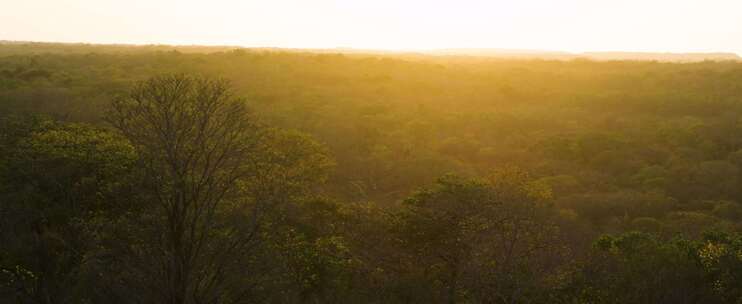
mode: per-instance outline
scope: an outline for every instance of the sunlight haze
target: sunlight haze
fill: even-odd
[[[742,304],[742,0],[40,0],[0,0],[0,304],[38,303],[143,304],[367,303],[494,304],[533,303],[568,304]]]
[[[253,1],[135,0],[126,1],[94,0],[2,0],[0,6],[0,40],[106,43],[235,45],[255,47],[326,48],[341,47],[406,50],[445,48],[497,48],[572,51],[734,52],[742,54],[742,1],[726,0],[589,1],[585,0],[550,1],[545,0],[501,1],[464,0],[460,1],[416,0],[339,1],[335,0],[300,1],[292,0]]]

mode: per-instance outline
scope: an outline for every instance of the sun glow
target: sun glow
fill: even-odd
[[[486,1],[480,0],[442,1],[406,0],[347,1],[331,0],[302,1],[296,0],[247,1],[141,0],[119,1],[107,0],[5,0],[0,15],[0,40],[19,40],[107,43],[236,45],[305,48],[327,48],[344,47],[378,49],[497,48],[560,50],[573,52],[611,50],[676,52],[706,51],[729,51],[742,53],[742,2],[733,0],[694,1],[690,0],[647,0],[607,1],[567,0]]]

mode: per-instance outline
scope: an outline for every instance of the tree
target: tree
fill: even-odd
[[[3,186],[0,192],[0,240],[3,249],[0,255],[0,294],[6,289],[12,289],[21,302],[50,303],[80,302],[88,297],[87,282],[88,268],[97,252],[96,233],[91,229],[98,218],[115,218],[113,210],[123,210],[127,206],[116,206],[119,190],[123,187],[136,158],[133,148],[127,141],[105,130],[82,124],[67,124],[41,119],[21,119],[12,124],[3,124],[12,135],[0,140],[4,146],[0,168],[0,182]]]
[[[260,168],[259,158],[255,158],[265,133],[248,111],[243,100],[235,98],[226,81],[185,75],[166,75],[138,83],[128,95],[113,102],[107,120],[133,144],[140,156],[140,165],[145,173],[141,188],[141,198],[151,203],[149,223],[152,237],[132,248],[130,252],[147,281],[142,287],[147,295],[155,297],[147,301],[176,304],[238,301],[243,294],[228,294],[228,272],[243,274],[240,269],[228,269],[250,250],[258,237],[259,217],[267,201],[253,201],[244,193]]]
[[[738,236],[721,233],[708,233],[702,242],[678,236],[671,239],[663,239],[653,234],[638,232],[629,232],[617,235],[605,235],[597,239],[594,243],[591,256],[583,261],[579,270],[573,278],[572,295],[564,302],[595,303],[739,303],[740,295],[739,283],[741,264],[738,255],[740,242]],[[564,295],[571,294],[565,290]]]
[[[486,180],[471,180],[451,175],[444,176],[431,188],[422,190],[406,200],[401,217],[400,238],[404,246],[412,251],[413,263],[419,266],[431,289],[443,291],[432,300],[453,303],[464,300],[508,303],[537,300],[539,293],[546,294],[545,281],[553,271],[554,258],[559,257],[561,249],[557,241],[557,230],[550,218],[551,210],[546,203],[550,191],[542,184],[531,181],[526,174],[517,169],[507,169],[498,172]]]

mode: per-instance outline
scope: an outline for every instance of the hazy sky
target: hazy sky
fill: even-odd
[[[600,51],[604,50],[684,52],[693,51],[729,51],[742,54],[742,0],[458,0],[264,0],[116,0],[0,0],[0,40],[20,40],[107,43],[224,44],[230,45],[317,48],[345,47],[394,49],[479,48],[542,49],[572,51]]]

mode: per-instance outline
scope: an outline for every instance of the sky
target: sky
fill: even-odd
[[[0,0],[0,40],[102,43],[232,45],[251,47],[323,48],[343,47],[365,49],[420,50],[447,48],[486,48],[570,51],[734,52],[742,55],[742,0],[455,0],[199,0]]]

